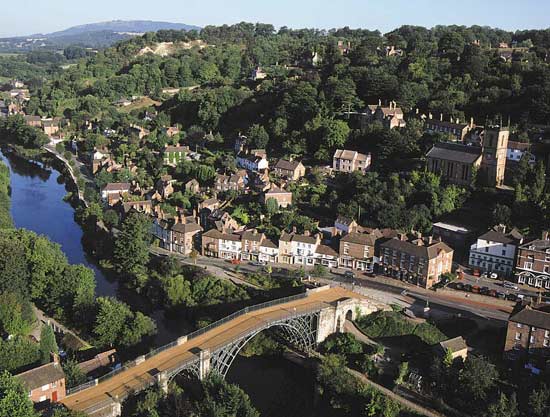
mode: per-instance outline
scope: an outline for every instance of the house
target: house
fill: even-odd
[[[166,145],[163,153],[163,157],[164,165],[169,165],[174,166],[183,160],[190,151],[189,146],[182,146],[178,145],[176,146]]]
[[[256,66],[252,71],[251,75],[251,79],[254,81],[265,79],[267,76],[267,75],[260,66]]]
[[[36,403],[41,403],[47,401],[55,403],[65,398],[66,394],[65,376],[57,355],[54,355],[53,362],[40,366],[14,376],[21,382],[28,393],[30,400]]]
[[[132,100],[124,97],[114,102],[114,105],[120,107],[126,107],[132,104]]]
[[[200,186],[199,182],[195,179],[192,179],[184,184],[184,187],[185,191],[194,194],[196,194],[200,192]]]
[[[175,190],[174,185],[176,181],[171,175],[163,175],[157,182],[155,186],[155,190],[157,191],[161,199],[165,200],[169,198],[173,194]]]
[[[238,234],[222,232],[216,229],[212,229],[202,234],[201,243],[201,248],[203,256],[209,256],[232,260],[240,260],[242,247],[241,236]]]
[[[237,231],[241,231],[243,228],[229,213],[223,210],[219,209],[215,209],[207,215],[203,223],[206,229],[214,228],[220,231],[228,231],[232,232]]]
[[[430,133],[442,133],[447,135],[453,139],[459,142],[463,141],[465,137],[474,126],[473,118],[470,119],[470,123],[460,123],[459,119],[454,120],[451,117],[450,121],[444,121],[442,113],[440,120],[431,119],[433,118],[430,112],[429,118],[425,122],[425,130]]]
[[[464,362],[467,358],[468,352],[468,347],[463,337],[457,335],[457,337],[443,341],[437,344],[436,350],[439,355],[443,357],[450,353],[452,359],[454,360],[460,357]]]
[[[256,172],[265,170],[269,168],[269,163],[266,157],[265,150],[253,150],[249,152],[245,151],[240,152],[237,156],[237,163],[238,167],[242,168],[247,170]]]
[[[313,236],[307,231],[303,234],[298,234],[294,231],[290,233],[283,231],[279,240],[279,263],[295,264],[307,266],[313,266],[315,263],[315,255],[317,247],[321,242],[321,237],[319,233]]]
[[[266,239],[265,235],[263,233],[259,233],[255,228],[251,230],[246,230],[241,233],[242,250],[240,259],[247,261],[258,261],[260,257],[260,248],[262,241]]]
[[[204,230],[197,222],[195,215],[189,216],[179,214],[170,219],[166,219],[161,215],[154,218],[153,223],[152,233],[155,238],[159,239],[159,246],[169,251],[178,253],[186,256],[190,254],[194,248],[200,248],[200,233]]]
[[[133,136],[137,136],[139,140],[141,140],[150,134],[149,130],[141,126],[134,124],[133,124],[127,129],[128,135]]]
[[[516,251],[518,247],[523,241],[523,237],[515,228],[506,234],[506,226],[499,225],[478,237],[476,242],[470,247],[469,264],[475,271],[480,271],[490,273],[496,273],[501,277],[511,278],[515,263]]]
[[[334,268],[338,267],[338,252],[331,247],[327,245],[320,244],[315,248],[314,259],[314,263],[320,265],[330,268]]]
[[[546,304],[534,305],[522,304],[518,303],[510,315],[508,320],[504,351],[504,357],[509,360],[521,360],[531,364],[530,369],[534,367],[540,369],[544,367],[550,354],[550,306]]]
[[[277,187],[273,187],[263,195],[263,203],[266,204],[268,200],[273,199],[276,201],[279,208],[286,208],[292,204],[292,199],[293,195],[292,192],[286,191]]]
[[[303,164],[299,161],[289,160],[283,159],[279,159],[273,169],[274,174],[287,179],[295,181],[306,175],[305,174],[305,168]]]
[[[488,186],[496,187],[503,185],[506,165],[509,128],[497,126],[486,127],[483,134],[483,141],[480,147],[455,143],[436,143],[427,154],[427,167],[430,172],[439,174],[448,181],[460,185],[470,185],[474,179],[478,178],[480,182]]]
[[[527,154],[529,155],[529,164],[534,165],[536,162],[536,157],[531,152],[531,144],[522,142],[509,141],[507,149],[507,158],[508,162],[512,162],[519,163],[524,155]]]
[[[355,220],[343,216],[339,216],[334,223],[334,228],[337,234],[346,234],[358,231],[359,226]]]
[[[174,136],[180,133],[180,130],[178,126],[171,126],[169,127],[164,129],[164,131],[168,137],[172,138]]]
[[[94,357],[87,360],[83,362],[78,362],[78,368],[86,375],[101,368],[105,368],[114,365],[116,362],[116,349],[111,349],[106,351],[98,353]]]
[[[58,133],[60,129],[60,121],[57,117],[52,119],[43,119],[42,122],[42,127],[45,134],[49,136],[52,136]]]
[[[378,105],[368,105],[365,114],[367,115],[363,120],[364,122],[362,127],[364,128],[365,124],[377,121],[381,123],[387,129],[400,128],[406,126],[402,109],[398,107],[395,101],[391,101],[388,106],[383,106],[380,99]]]
[[[108,183],[102,188],[101,192],[102,200],[112,206],[124,197],[130,193],[131,183]]]
[[[117,204],[122,215],[125,216],[132,211],[148,214],[148,215],[152,214],[152,203],[150,200],[122,202],[121,199]]]
[[[24,118],[27,125],[33,127],[39,127],[39,129],[42,125],[42,120],[40,116],[29,115],[25,115]]]
[[[363,154],[355,151],[347,150],[343,150],[337,149],[333,156],[333,170],[337,172],[344,172],[349,173],[357,171],[364,173],[367,172],[370,167],[371,163],[371,154]]]
[[[214,185],[215,190],[219,192],[231,191],[243,191],[246,187],[248,176],[245,170],[240,170],[236,173],[231,175],[217,174],[216,179]]]
[[[411,238],[403,234],[398,237],[390,239],[380,244],[380,264],[385,273],[396,278],[408,281],[412,283],[427,289],[439,282],[441,275],[451,272],[452,264],[453,250],[446,244],[438,240],[434,240],[431,236],[424,238],[419,233]]]
[[[515,275],[519,284],[527,284],[539,288],[543,288],[550,289],[550,232],[544,231],[542,235],[541,239],[536,239],[520,245],[518,249],[515,271]]]
[[[279,246],[271,240],[266,238],[261,241],[260,246],[258,260],[269,263],[270,262],[278,262]]]
[[[374,264],[375,247],[377,240],[383,236],[378,231],[374,231],[371,233],[359,233],[352,231],[341,238],[339,245],[339,266],[345,268],[357,269],[363,271],[367,270],[372,271]]]

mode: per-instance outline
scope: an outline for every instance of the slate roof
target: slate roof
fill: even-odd
[[[59,363],[52,362],[14,376],[22,382],[27,391],[30,391],[41,387],[47,384],[61,380],[65,378],[65,375],[61,366]]]
[[[318,245],[315,252],[319,254],[324,255],[335,257],[338,257],[338,252],[337,252],[332,248],[330,246],[324,245]]]
[[[268,239],[264,239],[261,244],[260,246],[263,247],[271,248],[276,249],[278,248],[278,244],[277,246],[272,240]]]
[[[482,151],[480,147],[470,146],[459,144],[442,142],[444,143],[438,143],[433,146],[427,154],[427,157],[432,158],[470,164],[474,163],[481,157]]]
[[[103,191],[123,191],[130,190],[131,185],[129,184],[131,183],[107,183],[103,189]]]
[[[248,230],[243,232],[242,233],[241,235],[243,240],[254,241],[261,242],[264,236],[263,234],[253,230]]]
[[[550,313],[540,310],[542,309],[533,308],[529,306],[525,306],[524,308],[517,312],[510,315],[509,321],[523,324],[539,328],[550,330]]]
[[[525,248],[527,249],[531,247],[535,248],[530,250],[533,250],[545,252],[550,249],[550,240],[537,239],[526,243],[525,244],[521,246],[521,248]]]
[[[437,242],[429,246],[420,245],[396,238],[394,238],[382,243],[381,247],[385,247],[409,254],[414,256],[418,258],[422,258],[431,259],[436,258],[441,250],[442,250],[448,253],[453,251],[449,246],[442,242]]]
[[[300,162],[295,160],[291,161],[283,159],[279,159],[274,168],[275,169],[285,170],[290,171],[295,171],[298,167],[300,164]]]
[[[201,226],[196,223],[192,222],[190,223],[177,223],[173,225],[171,229],[174,231],[185,234],[187,233],[191,233],[203,230]]]
[[[368,157],[367,155],[360,153],[356,151],[346,150],[337,149],[334,154],[333,158],[339,159],[352,160],[356,159],[357,160],[361,160],[366,161]]]
[[[478,238],[480,240],[502,243],[503,244],[517,244],[522,237],[516,230],[517,234],[513,231],[508,234],[504,234],[500,232],[494,230],[490,230]]]
[[[439,126],[444,128],[460,130],[461,131],[469,125],[466,123],[456,123],[448,121],[442,121],[433,119],[429,119],[425,122],[428,124]]]
[[[352,232],[343,237],[340,241],[343,242],[357,244],[374,246],[378,236],[372,235],[374,234],[360,233]]]

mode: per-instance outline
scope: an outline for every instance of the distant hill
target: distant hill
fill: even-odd
[[[107,47],[119,41],[147,32],[155,32],[159,30],[200,30],[200,27],[186,24],[169,22],[147,21],[140,20],[132,21],[124,21],[116,20],[114,21],[95,23],[76,26],[60,31],[47,34],[37,34],[21,37],[6,38],[0,39],[0,52],[26,52],[36,50],[53,50],[62,49],[70,45],[75,45],[92,48],[100,48]]]

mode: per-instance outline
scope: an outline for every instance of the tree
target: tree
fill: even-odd
[[[199,252],[194,248],[193,247],[189,255],[189,256],[193,262],[194,266],[195,265],[197,264],[197,260],[199,255]]]
[[[247,133],[248,139],[253,143],[256,148],[260,149],[264,149],[267,147],[269,140],[269,135],[263,126],[257,124],[253,124],[249,129]]]
[[[34,410],[33,404],[28,396],[28,392],[23,388],[22,384],[7,372],[5,371],[0,374],[0,416],[7,417],[35,417],[38,415]]]
[[[534,417],[550,417],[550,394],[548,390],[546,385],[543,384],[540,388],[533,390],[529,396],[528,404],[531,411]]]
[[[465,362],[464,367],[460,375],[460,382],[463,389],[463,396],[470,401],[473,399],[477,402],[484,401],[487,397],[489,390],[493,388],[498,376],[498,373],[494,364],[490,363],[488,360],[481,356],[470,355]]]
[[[266,200],[266,210],[269,216],[272,216],[279,211],[279,205],[276,199],[272,197],[271,197]]]
[[[150,232],[150,219],[145,214],[139,213],[131,213],[124,221],[122,225],[121,230],[115,242],[114,257],[115,268],[119,272],[130,276],[134,276],[146,273],[146,265],[149,261],[149,246],[151,237]]]
[[[2,330],[10,335],[25,335],[29,333],[34,320],[34,314],[31,306],[29,302],[16,294],[6,292],[0,295],[0,330]]]
[[[321,349],[322,353],[347,355],[360,353],[364,350],[361,342],[356,339],[355,336],[350,333],[338,333],[330,336],[322,343]]]
[[[408,376],[409,372],[409,366],[408,362],[401,362],[398,369],[398,374],[395,380],[395,385],[400,385],[404,383],[406,377]]]
[[[512,210],[506,205],[497,203],[494,208],[492,212],[492,223],[496,225],[502,224],[505,225],[510,225],[511,223]]]
[[[42,363],[45,364],[51,362],[52,354],[58,354],[59,351],[56,340],[55,335],[51,326],[47,325],[43,325],[41,329],[40,342],[40,358]]]
[[[489,405],[487,412],[485,415],[487,417],[518,417],[519,413],[515,393],[509,398],[503,393],[501,393],[497,401]]]
[[[65,374],[66,380],[66,387],[69,388],[75,387],[86,382],[87,379],[86,376],[79,366],[77,360],[70,358],[63,362],[63,370]]]
[[[111,297],[101,297],[97,299],[97,314],[93,330],[98,345],[103,346],[107,346],[120,345],[126,347],[138,344],[142,337],[153,335],[156,331],[156,327],[154,321],[140,312],[135,313],[125,304]]]

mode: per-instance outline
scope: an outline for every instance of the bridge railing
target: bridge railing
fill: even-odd
[[[306,298],[307,296],[307,292],[299,294],[265,302],[251,306],[246,307],[233,313],[228,316],[190,333],[186,336],[188,341],[195,338],[234,319],[250,312]],[[93,381],[88,382],[73,388],[67,393],[70,395],[94,386],[119,374],[135,366],[137,361],[133,360],[126,363],[121,367],[110,372]],[[144,359],[148,359],[160,353],[178,345],[177,340],[157,348],[144,355]]]

